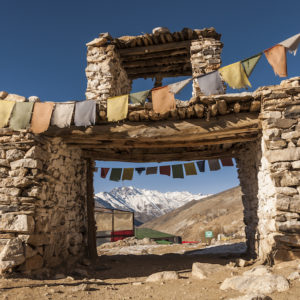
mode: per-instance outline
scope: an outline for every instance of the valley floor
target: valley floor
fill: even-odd
[[[224,291],[219,288],[226,278],[239,275],[259,264],[245,267],[234,267],[234,263],[245,248],[242,242],[237,244],[215,246],[201,250],[196,246],[178,245],[168,246],[164,245],[156,247],[149,245],[146,252],[132,255],[120,255],[112,254],[99,256],[96,262],[84,261],[84,264],[74,266],[70,272],[62,269],[55,275],[46,280],[18,278],[0,279],[0,299],[10,300],[15,299],[137,299],[202,299],[247,299],[245,298],[236,298],[244,294],[231,289]],[[300,291],[300,281],[297,279],[289,281],[290,287],[287,291],[281,293],[275,292],[269,295],[273,300],[294,300],[299,299]],[[160,280],[156,282],[146,282],[147,276],[160,271],[177,271],[179,278],[172,280]],[[286,277],[299,266],[299,260],[288,263],[282,263],[270,269],[275,274],[279,274]],[[206,279],[197,279],[192,276],[191,270],[194,262],[206,263],[211,270]],[[149,249],[153,250],[153,254],[149,254]]]

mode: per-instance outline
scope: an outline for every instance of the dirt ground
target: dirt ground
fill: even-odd
[[[239,267],[228,266],[229,262],[233,262],[242,254],[228,254],[233,249],[231,245],[225,246],[216,246],[201,252],[197,251],[197,246],[178,245],[170,246],[164,246],[154,248],[155,254],[123,255],[102,255],[94,262],[84,261],[84,264],[76,265],[69,271],[61,269],[54,275],[48,279],[32,279],[17,277],[4,279],[0,279],[0,299],[12,300],[17,299],[122,299],[179,299],[208,299],[230,299],[243,295],[233,290],[223,291],[219,288],[224,279],[236,275],[241,275],[245,270],[252,269],[254,265],[243,268]],[[190,275],[193,262],[202,262],[222,265],[221,270],[211,275],[206,279],[195,279]],[[274,293],[268,296],[275,300],[293,300],[300,299],[300,280],[290,281],[290,289],[283,293]],[[162,281],[155,283],[145,282],[146,277],[154,273],[167,270],[179,272],[180,279],[168,281]],[[287,276],[295,269],[295,263],[283,263],[281,267],[273,267],[274,273]],[[222,249],[229,250],[222,253]],[[169,252],[179,252],[180,254]]]

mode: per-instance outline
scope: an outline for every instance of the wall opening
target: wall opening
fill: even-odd
[[[205,172],[199,172],[197,161],[175,161],[159,163],[133,163],[106,161],[97,161],[94,176],[95,210],[106,210],[106,213],[96,213],[95,216],[98,227],[103,229],[107,223],[106,239],[97,239],[98,255],[137,254],[148,254],[158,252],[156,245],[163,244],[169,244],[183,241],[182,250],[177,246],[162,250],[176,253],[200,249],[209,246],[236,243],[236,250],[226,247],[225,251],[245,251],[245,230],[243,220],[242,192],[239,183],[236,163],[233,158],[234,167],[224,167],[220,161],[220,171],[210,171],[208,161],[205,162]],[[129,242],[109,243],[114,240],[114,235],[109,236],[109,231],[113,222],[112,215],[126,210],[129,220],[130,212],[134,212],[134,221],[135,237],[139,240],[146,236],[152,237],[157,242],[149,241],[150,245],[141,245],[145,248],[134,245],[133,237]],[[132,181],[122,180],[122,176],[119,181],[110,181],[112,168],[121,168],[123,173],[126,168],[134,168]],[[184,179],[172,178],[172,165],[182,165]],[[187,163],[193,163],[197,172],[196,176],[187,176],[186,169],[183,165]],[[157,174],[146,175],[146,169],[139,176],[138,169],[149,167],[157,167]],[[160,166],[170,166],[171,171],[170,176],[160,175]],[[123,231],[124,239],[131,228],[119,227],[116,235]],[[101,168],[109,169],[106,178],[101,178]],[[109,242],[106,244],[101,246],[102,242]],[[212,236],[207,236],[211,230]]]

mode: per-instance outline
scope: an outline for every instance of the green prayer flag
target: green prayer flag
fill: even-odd
[[[145,91],[134,93],[129,94],[129,99],[132,104],[139,104],[144,105],[145,102],[149,94],[150,90],[147,90]]]
[[[110,176],[110,180],[113,181],[119,181],[121,179],[122,169],[123,168],[112,168]]]
[[[10,121],[10,126],[8,126],[14,130],[20,130],[29,128],[34,102],[16,102],[15,105]]]
[[[260,59],[262,55],[262,53],[260,53],[253,56],[242,61],[242,64],[244,68],[245,72],[247,76],[247,77],[251,77],[250,76],[254,69],[256,65]]]
[[[178,164],[176,165],[172,165],[172,168],[173,178],[184,178],[183,168],[182,164]]]

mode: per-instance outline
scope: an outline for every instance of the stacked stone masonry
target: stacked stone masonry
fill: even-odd
[[[0,174],[1,178],[0,185],[0,271],[5,272],[13,269],[28,273],[57,266],[67,259],[70,262],[85,254],[87,242],[86,231],[86,174],[87,166],[85,160],[81,160],[80,151],[67,149],[63,142],[58,138],[49,140],[36,137],[28,132],[0,137]]]
[[[130,93],[132,82],[123,65],[123,61],[119,53],[120,48],[117,44],[124,40],[135,45],[143,46],[140,39],[149,39],[149,35],[138,37],[123,37],[118,39],[118,43],[113,41],[110,35],[106,34],[100,34],[100,37],[87,44],[87,61],[86,74],[87,80],[86,99],[99,100],[105,108],[108,97],[112,97]],[[198,76],[218,69],[221,64],[221,53],[223,45],[219,40],[220,36],[213,28],[208,30],[209,34],[204,30],[195,30],[187,29],[180,33],[181,37],[181,42],[190,42],[186,54],[188,60],[181,58],[185,63],[182,68],[178,72],[177,76]],[[173,69],[172,68],[184,54],[167,57],[164,51],[154,53],[156,58],[161,58],[166,64],[159,62],[159,66],[155,64],[155,59],[145,62],[148,67],[144,67],[145,61],[140,57],[136,58],[136,69],[139,69],[139,61],[140,63],[140,69],[145,69],[145,73],[140,78],[156,78],[155,87],[162,85],[162,80],[168,73],[162,73],[158,71],[154,74],[149,71],[155,68],[163,70]],[[153,35],[155,46],[166,45],[167,40],[172,44],[175,40],[176,33],[163,32],[157,32]],[[197,96],[201,94],[196,78],[193,81],[193,96]],[[170,39],[172,34],[174,37]],[[107,42],[111,39],[111,43]],[[139,49],[137,47],[132,49]]]
[[[222,123],[227,115],[243,118],[241,113],[246,113],[257,122],[259,117],[260,130],[254,127],[251,141],[237,143],[233,145],[243,197],[245,229],[249,254],[270,261],[300,257],[300,77],[283,80],[280,85],[263,87],[252,93],[248,93],[207,96],[202,96],[195,79],[193,83],[193,98],[189,101],[176,101],[176,109],[164,115],[154,114],[150,101],[144,106],[129,105],[128,118],[119,124],[111,124],[113,128],[121,127],[126,129],[127,122],[143,122],[144,126],[155,127],[151,121],[168,122],[168,127],[173,122],[188,122],[187,119],[202,118],[204,123],[211,121]],[[58,137],[48,134],[32,135],[30,131],[14,132],[7,128],[1,129],[0,140],[0,271],[4,273],[12,270],[28,274],[53,268],[64,262],[71,263],[90,253],[91,229],[93,223],[91,209],[88,202],[92,193],[91,180],[93,165],[93,157],[86,158],[80,147],[73,147],[66,143],[67,138],[54,126],[48,132],[55,132]],[[130,93],[132,77],[127,74],[120,52],[128,47],[136,48],[148,45],[155,46],[162,41],[163,47],[169,43],[177,45],[181,56],[184,61],[182,72],[186,66],[191,75],[197,76],[219,68],[221,61],[220,57],[222,46],[219,35],[212,28],[201,31],[185,29],[181,32],[171,34],[167,31],[137,37],[125,37],[122,45],[121,39],[113,39],[106,33],[88,44],[88,64],[86,70],[87,80],[86,99],[97,100],[97,119],[94,133],[106,124],[106,98]],[[0,91],[0,100],[27,101],[39,101],[38,97],[33,96],[28,98]],[[88,141],[93,128],[82,131],[71,126],[74,131]],[[216,150],[225,151],[228,146],[228,142],[221,146],[216,144]],[[124,135],[125,143],[135,143],[134,137],[128,138]],[[189,49],[181,48],[188,44]],[[169,66],[161,67],[166,71]],[[250,128],[238,128],[246,131]],[[151,135],[151,129],[146,133]],[[212,142],[215,137],[212,132]]]

